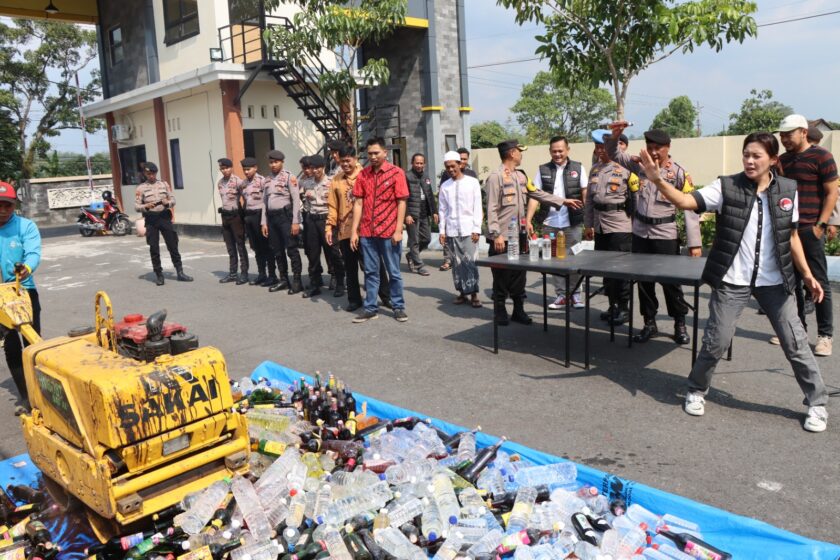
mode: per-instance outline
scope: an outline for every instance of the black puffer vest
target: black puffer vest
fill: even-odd
[[[743,172],[735,175],[720,177],[723,200],[721,210],[717,213],[715,238],[702,275],[703,280],[714,288],[718,288],[737,255],[745,229],[750,217],[757,195],[755,183],[748,179]],[[768,206],[771,213],[771,221],[776,248],[775,252],[786,292],[790,294],[794,293],[795,282],[794,267],[790,247],[791,232],[793,227],[792,216],[792,208],[797,189],[796,181],[776,176],[767,191]],[[761,250],[769,250],[763,246]]]
[[[563,176],[565,194],[565,198],[570,199],[582,200],[581,183],[581,177],[582,167],[580,162],[568,160],[564,169]],[[549,162],[540,166],[539,170],[542,186],[542,190],[549,193],[553,193],[557,171],[557,167],[553,162]],[[583,221],[583,209],[574,209],[568,208],[570,223],[573,226],[580,225]],[[543,223],[547,216],[549,211],[549,205],[542,205],[536,215],[535,220],[538,223]]]

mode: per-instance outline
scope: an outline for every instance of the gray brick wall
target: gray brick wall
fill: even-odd
[[[454,0],[437,0],[435,17],[438,66],[439,89],[440,103],[444,108],[441,114],[441,126],[442,142],[446,135],[455,135],[458,147],[463,145],[461,116],[459,110],[461,103],[459,57],[458,48],[458,36],[456,6]],[[443,143],[435,148],[442,155],[445,148]]]

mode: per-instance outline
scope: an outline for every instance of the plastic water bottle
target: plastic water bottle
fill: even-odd
[[[204,528],[227,495],[230,487],[226,481],[217,481],[210,486],[198,495],[191,507],[185,512],[178,515],[174,518],[174,525],[180,527],[188,534],[193,535],[198,533]]]
[[[507,524],[506,531],[507,534],[516,533],[527,528],[532,514],[538,493],[536,488],[529,486],[524,486],[519,489]]]
[[[558,484],[567,484],[575,481],[577,477],[577,469],[575,464],[571,462],[561,462],[552,464],[525,468],[517,472],[514,477],[514,481],[521,486],[534,486]]]
[[[435,502],[427,498],[424,501],[424,509],[421,515],[421,532],[429,541],[433,542],[440,538],[444,537],[448,530],[448,526],[444,524],[440,517],[440,513]]]
[[[422,514],[424,507],[422,501],[417,498],[411,498],[410,500],[394,508],[389,514],[390,526],[397,528],[410,521],[416,517]]]
[[[507,235],[507,256],[509,260],[517,260],[519,257],[519,235],[516,217],[512,217],[509,223]]]
[[[540,257],[540,247],[541,243],[540,240],[536,238],[529,239],[529,261],[538,261]]]
[[[628,530],[622,537],[619,543],[617,553],[617,559],[622,560],[628,560],[633,557],[638,549],[646,544],[647,535],[646,533],[647,525],[643,524]]]
[[[281,552],[281,548],[275,539],[270,541],[258,542],[250,544],[246,544],[238,548],[234,549],[230,552],[230,556],[231,560],[268,560],[276,558]]]
[[[464,434],[459,442],[457,454],[458,461],[461,462],[474,459],[476,454],[476,436],[475,432],[471,431]]]
[[[434,498],[438,508],[440,517],[443,522],[453,524],[457,523],[457,518],[460,512],[460,507],[451,482],[449,476],[444,473],[437,473],[432,480],[433,488]]]
[[[544,260],[550,260],[552,257],[552,245],[551,240],[548,234],[545,234],[542,239],[540,248],[541,250],[541,258]]]
[[[447,538],[434,556],[432,560],[453,560],[457,557],[460,550],[464,543],[463,537],[458,533],[453,533]]]
[[[233,480],[232,485],[232,490],[238,506],[242,512],[244,518],[250,532],[258,541],[263,540],[267,540],[273,537],[273,530],[266,516],[256,492],[251,482],[240,475],[236,475]]]
[[[353,560],[353,558],[346,546],[338,530],[333,527],[328,527],[323,536],[323,540],[330,555],[333,560]]]
[[[435,470],[437,466],[434,460],[428,459],[414,462],[406,462],[388,467],[385,472],[386,479],[390,484],[395,485],[403,484],[410,481],[412,477],[419,480],[430,477]]]
[[[467,550],[467,554],[471,557],[474,558],[488,554],[495,550],[501,543],[504,537],[503,532],[499,529],[493,529],[487,533],[476,543]]]

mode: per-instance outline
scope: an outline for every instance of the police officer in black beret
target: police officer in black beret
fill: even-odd
[[[227,283],[234,282],[238,285],[247,284],[249,266],[247,249],[245,243],[245,232],[243,220],[244,199],[242,194],[243,180],[233,173],[233,162],[228,158],[222,158],[217,161],[222,175],[217,184],[221,202],[218,212],[221,216],[223,237],[229,257],[229,274],[221,279],[219,283]]]

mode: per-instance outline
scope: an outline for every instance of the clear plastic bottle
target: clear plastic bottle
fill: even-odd
[[[507,258],[510,260],[517,260],[519,257],[519,232],[516,217],[512,217],[509,223],[506,237],[507,243]]]
[[[314,502],[312,519],[319,523],[323,523],[323,516],[331,501],[332,495],[332,489],[331,485],[325,483],[320,486],[315,493],[315,502]]]
[[[462,462],[474,459],[476,454],[476,434],[474,430],[463,434],[459,443],[457,453],[457,458],[459,462]]]
[[[454,532],[449,535],[433,557],[433,560],[454,560],[458,555],[464,543],[462,535],[456,532]]]
[[[422,514],[424,507],[422,501],[417,498],[411,498],[410,500],[394,508],[389,514],[390,525],[393,527],[399,527]]]
[[[305,514],[306,500],[306,494],[303,490],[299,491],[293,490],[290,495],[288,512],[285,521],[287,526],[292,527],[299,527],[303,522]]]
[[[468,555],[473,558],[491,553],[500,545],[504,537],[504,535],[501,529],[492,529],[487,533],[476,543],[467,550]]]
[[[353,558],[346,546],[338,530],[333,527],[328,527],[323,535],[323,540],[332,560],[353,560]]]
[[[571,462],[561,462],[559,463],[530,467],[518,471],[514,477],[514,481],[521,486],[534,486],[558,484],[565,484],[575,481],[577,477],[577,469],[575,464]]]
[[[585,507],[585,503],[574,493],[562,488],[557,488],[550,493],[550,500],[553,504],[557,504],[563,511],[566,518],[580,511]]]
[[[231,560],[273,560],[280,554],[281,548],[275,539],[270,541],[256,542],[252,544],[245,544],[239,548],[233,549],[230,553]]]
[[[258,540],[266,540],[273,537],[273,530],[266,516],[256,492],[251,482],[240,475],[236,475],[233,480],[231,487],[238,506],[242,512],[244,518],[250,532]]]
[[[266,511],[266,516],[271,526],[275,527],[285,520],[289,511],[286,500],[282,499],[278,499],[271,503],[271,506]]]
[[[530,239],[529,240],[529,261],[538,261],[540,258],[540,249],[541,241],[535,237]]]
[[[639,526],[632,528],[624,533],[619,543],[617,553],[617,560],[629,560],[635,555],[638,549],[646,544],[647,536],[646,531],[647,527],[644,523]]]
[[[174,525],[183,529],[187,534],[191,535],[199,533],[209,521],[229,492],[229,483],[226,481],[217,481],[212,484],[195,498],[191,507],[185,512],[178,515],[174,518]]]
[[[466,488],[458,496],[462,508],[475,507],[481,508],[485,506],[485,502],[474,488]]]
[[[454,517],[457,523],[457,518],[460,512],[460,507],[449,476],[446,473],[440,472],[433,476],[434,498],[438,508],[441,520],[445,522],[449,520],[450,524],[455,524],[450,520]]]
[[[436,502],[432,499],[425,498],[424,500],[424,509],[421,515],[421,532],[428,540],[433,542],[440,538],[444,537],[448,532],[448,522],[446,525],[442,520]]]
[[[388,467],[385,472],[386,479],[390,484],[395,485],[406,483],[413,477],[419,480],[429,476],[437,469],[437,464],[432,459],[425,459],[418,461],[401,463]]]
[[[550,260],[552,257],[552,251],[551,253],[552,245],[551,240],[548,234],[545,234],[542,239],[540,248],[541,254],[541,258],[544,260]]]
[[[625,516],[638,525],[638,524],[645,523],[653,531],[660,526],[661,518],[644,507],[634,503],[629,506],[625,512]]]
[[[529,486],[524,486],[519,489],[509,518],[507,523],[506,532],[508,534],[516,533],[527,528],[531,516],[534,508],[538,492],[536,488]]]

